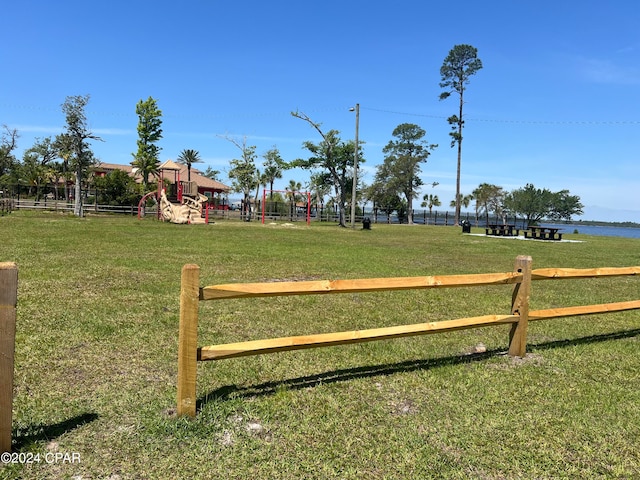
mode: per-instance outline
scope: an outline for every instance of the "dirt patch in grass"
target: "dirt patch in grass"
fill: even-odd
[[[526,366],[541,366],[546,362],[542,355],[535,353],[527,353],[524,357],[510,356],[507,354],[502,355],[502,360],[497,363],[490,363],[486,365],[490,368],[501,370],[506,370]]]

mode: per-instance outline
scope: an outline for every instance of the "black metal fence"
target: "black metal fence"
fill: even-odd
[[[38,200],[21,189],[0,187],[2,213],[7,213],[14,209],[29,209],[74,212],[74,201],[59,199],[51,192],[41,195]],[[265,218],[271,221],[306,222],[307,205],[300,203],[294,205],[290,202],[266,202],[265,207]],[[138,215],[138,205],[116,205],[95,203],[100,194],[93,189],[84,192],[83,207],[86,213],[104,213],[134,215]],[[476,218],[475,212],[461,212],[459,220],[468,222],[471,226],[480,227],[492,224],[510,224],[520,228],[526,228],[525,219],[511,215],[504,217],[482,215]],[[407,213],[399,215],[395,212],[389,215],[378,209],[368,209],[356,208],[356,223],[361,224],[366,217],[371,224],[408,224]],[[413,223],[421,225],[450,226],[455,225],[455,215],[453,211],[428,210],[413,210]],[[309,210],[311,221],[332,222],[337,223],[339,219],[339,210],[337,206],[312,205]],[[210,215],[226,218],[247,219],[247,212],[243,204],[236,207],[231,203],[229,210],[209,210]],[[261,201],[251,205],[251,219],[259,221],[262,214]],[[345,209],[346,221],[350,223],[350,210]],[[151,208],[147,208],[147,215],[155,209],[155,205]]]
[[[42,210],[73,213],[74,209],[74,202],[70,202],[54,200],[44,200],[37,201],[28,199],[26,200],[22,199],[20,200],[11,200],[12,204],[13,210],[19,210],[23,209],[34,210]],[[83,204],[83,210],[87,213],[107,213],[116,214],[137,215],[139,207],[131,205],[117,205]]]

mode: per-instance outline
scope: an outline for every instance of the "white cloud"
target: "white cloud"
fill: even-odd
[[[33,133],[54,134],[58,134],[62,132],[63,127],[59,126],[49,126],[27,125],[12,125],[11,128],[15,128],[19,133]]]
[[[589,81],[605,84],[628,85],[640,85],[640,69],[635,67],[618,65],[611,61],[607,60],[592,58],[580,58],[578,61],[578,68],[581,75]]]
[[[20,133],[24,133],[56,135],[61,133],[65,130],[63,125],[57,126],[33,125],[15,125],[11,127],[14,128]],[[136,134],[135,130],[114,128],[97,128],[95,129],[91,129],[92,133],[99,135],[132,135]]]
[[[97,135],[134,135],[138,132],[131,130],[127,129],[109,128],[98,128],[91,131]]]

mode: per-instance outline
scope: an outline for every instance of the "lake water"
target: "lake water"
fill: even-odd
[[[568,224],[558,224],[544,223],[540,225],[555,228],[560,228],[562,233],[569,234],[573,234],[576,229],[579,234],[605,236],[611,236],[631,238],[640,238],[640,228],[630,227],[597,226],[595,225]]]

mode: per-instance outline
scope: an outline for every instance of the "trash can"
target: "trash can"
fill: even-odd
[[[370,218],[366,217],[364,217],[362,223],[363,221],[363,230],[370,230],[371,221]]]
[[[462,233],[471,233],[471,225],[469,221],[465,220],[461,222],[462,229]]]

